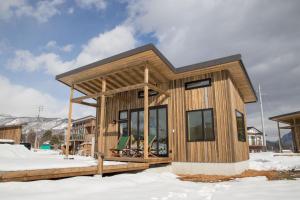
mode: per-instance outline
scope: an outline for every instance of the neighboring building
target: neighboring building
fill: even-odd
[[[279,149],[281,153],[283,151],[283,147],[281,135],[281,130],[284,129],[291,130],[292,134],[292,141],[293,139],[292,146],[293,152],[300,152],[300,111],[295,111],[297,112],[293,112],[275,116],[269,118],[270,120],[278,122],[277,123],[278,130],[279,144]],[[285,124],[285,126],[281,126],[281,124]]]
[[[91,151],[90,149],[92,145],[91,144],[92,141],[95,134],[96,120],[94,116],[87,116],[82,118],[78,119],[72,121],[72,125],[70,141],[72,146],[71,147],[72,152],[70,153],[75,154],[79,153],[83,155],[91,155]]]
[[[131,138],[127,148],[143,148],[143,160],[150,159],[151,155],[156,155],[155,159],[166,157],[172,160],[172,170],[176,173],[237,174],[243,171],[248,167],[249,151],[247,140],[245,104],[258,101],[256,95],[248,75],[241,59],[241,55],[235,55],[195,64],[178,68],[174,67],[155,46],[149,44],[64,73],[56,76],[57,80],[71,87],[71,103],[77,103],[97,108],[96,112],[99,117],[99,137],[98,146],[99,154],[108,157],[112,156],[110,149],[115,148],[120,135],[127,135]],[[150,149],[143,141],[147,141],[150,135],[157,137]],[[80,91],[86,96],[72,98],[73,89]],[[89,98],[96,99],[96,104],[84,101]]]
[[[20,144],[21,142],[22,128],[23,124],[19,125],[8,125],[0,126],[0,138],[2,141],[6,141],[4,140],[10,141],[11,144],[12,142],[16,144]]]
[[[249,148],[250,152],[262,152],[264,149],[263,133],[254,127],[247,127],[248,138]]]

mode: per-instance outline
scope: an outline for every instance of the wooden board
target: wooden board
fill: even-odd
[[[165,157],[156,157],[144,159],[144,158],[125,157],[108,157],[104,159],[108,161],[112,161],[129,162],[141,163],[156,164],[167,164],[172,162],[171,158]]]
[[[0,172],[0,182],[17,181],[28,181],[43,180],[52,179],[65,178],[77,176],[82,176],[93,175],[97,174],[97,166],[92,166],[90,167],[80,167],[66,168],[46,169],[30,170],[16,171],[12,171]],[[120,173],[132,171],[137,171],[146,169],[150,168],[148,163],[137,163],[129,162],[125,164],[113,165],[104,165],[103,170],[103,174],[116,173]]]

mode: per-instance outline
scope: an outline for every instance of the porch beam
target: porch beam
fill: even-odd
[[[71,132],[72,120],[72,100],[74,92],[74,85],[72,85],[70,91],[69,107],[68,120],[68,124],[66,136],[66,156],[68,159],[69,153],[70,137]]]
[[[149,88],[148,84],[149,80],[149,71],[147,63],[145,66],[144,73],[144,107],[144,159],[147,159],[148,157],[149,152],[148,151],[148,117],[148,92]]]
[[[152,84],[149,83],[147,84],[149,88],[160,93],[166,95],[164,96],[170,97],[170,96],[169,92],[166,91]]]
[[[133,90],[141,88],[142,88],[146,85],[144,83],[140,83],[138,84],[132,85],[116,89],[104,92],[104,95],[108,96],[111,95],[122,92]]]
[[[96,98],[101,96],[102,95],[101,91],[100,93],[96,93],[83,96],[74,98],[73,97],[71,101],[75,103],[81,102],[83,100],[91,98]]]
[[[95,107],[97,108],[99,106],[95,103],[91,103],[82,101],[78,101],[76,102],[72,102],[75,103],[88,106]]]
[[[98,174],[102,174],[103,172],[103,168],[104,150],[104,141],[105,123],[105,96],[104,94],[106,90],[106,79],[102,79],[102,93],[101,98],[100,115],[99,133],[98,142]]]

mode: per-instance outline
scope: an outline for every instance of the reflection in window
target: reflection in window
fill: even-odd
[[[211,141],[215,139],[214,135],[213,118],[213,110],[211,109],[203,109],[205,110],[200,110],[188,111],[187,114],[187,129],[188,141]]]

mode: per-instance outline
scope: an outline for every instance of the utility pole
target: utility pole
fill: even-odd
[[[261,121],[263,136],[263,144],[265,147],[266,149],[266,136],[265,132],[264,117],[263,104],[262,99],[261,88],[259,83],[258,87],[259,95],[260,108],[261,114]]]
[[[42,108],[44,107],[40,105],[38,108],[38,114],[37,119],[39,123],[40,121],[40,115],[44,108]],[[35,137],[35,143],[34,146],[35,144],[35,149],[39,148],[38,147],[37,134],[36,132]]]

